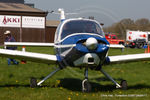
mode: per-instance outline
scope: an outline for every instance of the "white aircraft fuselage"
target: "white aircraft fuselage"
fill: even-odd
[[[63,67],[67,66],[78,67],[84,67],[88,66],[93,69],[99,69],[103,65],[107,58],[107,56],[106,56],[109,49],[109,43],[105,38],[104,33],[101,26],[97,21],[88,19],[77,18],[75,19],[67,19],[61,22],[61,24],[59,25],[55,34],[55,48],[57,60],[60,66]]]

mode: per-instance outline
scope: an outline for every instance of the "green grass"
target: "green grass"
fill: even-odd
[[[141,100],[141,99],[145,100],[150,98],[150,79],[149,75],[150,71],[150,62],[148,61],[134,62],[118,64],[110,65],[103,66],[103,69],[113,77],[116,81],[120,83],[120,81],[124,79],[128,81],[128,86],[129,86],[128,90],[124,91],[125,90],[115,89],[115,88],[114,84],[104,77],[104,75],[97,71],[89,70],[89,79],[92,86],[92,92],[90,93],[82,93],[81,90],[81,83],[84,78],[84,69],[73,68],[69,67],[65,69],[62,70],[55,75],[51,78],[44,82],[42,87],[34,88],[30,88],[30,78],[32,77],[36,77],[39,81],[44,77],[54,70],[57,65],[48,65],[39,63],[27,62],[27,64],[19,64],[18,66],[14,65],[13,65],[9,67],[7,64],[6,58],[0,58],[0,100],[89,100],[114,99],[118,99]],[[144,49],[125,49],[123,53],[122,51],[118,49],[111,49],[109,55],[129,54],[136,53],[144,53]],[[52,48],[40,47],[32,47],[34,48],[29,47],[31,48],[26,48],[27,51],[31,51],[36,52],[52,54],[54,53]],[[21,50],[21,47],[17,49]]]

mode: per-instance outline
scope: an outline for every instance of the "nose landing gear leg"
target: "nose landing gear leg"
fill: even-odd
[[[84,72],[85,78],[82,82],[82,92],[90,92],[91,90],[91,86],[89,82],[88,81],[88,67],[85,68],[85,74]]]

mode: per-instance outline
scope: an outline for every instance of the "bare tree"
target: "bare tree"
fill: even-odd
[[[116,23],[115,23],[108,27],[105,27],[104,30],[106,32],[114,33],[118,33],[118,37],[123,38],[125,39],[126,35],[126,30],[133,30],[137,31],[135,30],[146,31],[150,31],[150,23],[149,19],[144,18],[138,19],[135,21],[129,18],[125,18],[127,19],[122,19],[122,20]]]
[[[145,18],[142,18],[135,21],[135,23],[136,25],[141,26],[148,26],[150,24],[149,20]]]
[[[149,20],[145,18],[140,18],[142,19],[139,19],[135,21],[136,29],[142,31],[150,31],[149,26],[150,28],[150,21]]]
[[[132,25],[134,24],[134,20],[132,20],[129,18],[125,19],[122,19],[120,22],[121,24],[125,26]]]

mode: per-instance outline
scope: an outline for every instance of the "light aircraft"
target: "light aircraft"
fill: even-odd
[[[59,10],[61,17],[61,22],[58,27],[55,34],[55,39],[53,44],[48,44],[44,43],[46,47],[47,46],[54,46],[55,51],[56,55],[43,54],[39,53],[27,52],[8,50],[4,49],[0,49],[0,56],[27,60],[32,61],[49,64],[53,64],[57,63],[59,66],[57,69],[52,72],[42,80],[41,81],[37,83],[35,79],[31,79],[31,83],[30,83],[32,87],[40,86],[43,82],[49,78],[57,72],[63,69],[68,66],[70,67],[85,68],[85,72],[84,74],[85,78],[82,82],[82,91],[84,92],[88,92],[91,90],[91,86],[88,80],[88,70],[89,68],[93,70],[99,71],[103,74],[115,84],[117,89],[118,88],[127,89],[127,81],[123,80],[120,85],[119,83],[118,83],[101,68],[105,64],[120,62],[126,61],[141,60],[150,59],[150,55],[149,53],[145,54],[122,55],[118,56],[108,56],[108,52],[110,47],[111,47],[109,43],[105,38],[105,36],[101,25],[95,20],[80,18],[65,19],[65,14],[63,9],[59,9]],[[29,44],[31,43],[20,43],[15,45],[21,45],[19,44],[31,46],[37,45],[37,43]],[[41,45],[43,44],[38,44]]]

